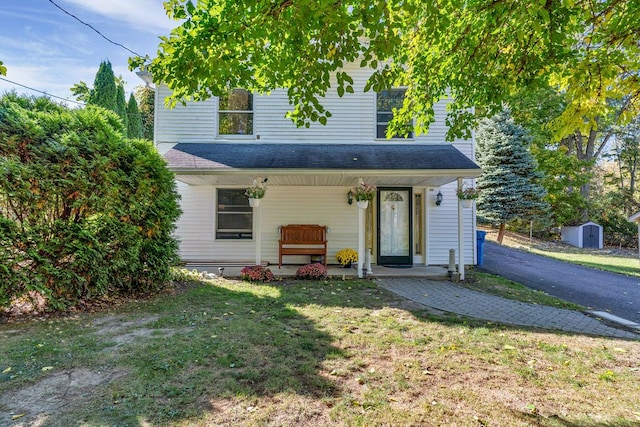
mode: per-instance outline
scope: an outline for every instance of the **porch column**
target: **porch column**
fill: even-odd
[[[261,262],[261,210],[259,206],[254,206],[253,209],[254,221],[255,227],[254,238],[256,246],[255,251],[255,260],[256,258],[255,264],[260,266]]]
[[[460,281],[465,279],[464,258],[464,211],[461,200],[458,200],[458,265],[458,269]],[[458,177],[457,182],[458,188],[461,188],[463,184],[463,179]]]
[[[366,256],[365,251],[365,215],[366,207],[365,209],[358,207],[358,261],[357,265],[358,273],[358,278],[363,278],[363,268]]]

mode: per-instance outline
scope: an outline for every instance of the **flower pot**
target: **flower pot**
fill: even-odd
[[[352,267],[352,263],[350,262],[346,263],[348,264],[343,265],[343,268],[350,268]]]
[[[473,200],[471,199],[461,199],[461,201],[463,208],[471,208],[473,204]]]
[[[260,205],[261,199],[249,198],[249,203],[250,207],[259,207]]]
[[[365,201],[357,201],[357,207],[360,209],[366,209],[368,207],[369,201],[367,200],[363,200]]]

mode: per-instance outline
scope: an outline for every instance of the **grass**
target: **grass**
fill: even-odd
[[[411,425],[636,426],[640,423],[640,342],[514,328],[454,317],[435,317],[364,280],[313,282],[284,282],[266,285],[220,280],[193,283],[173,294],[131,303],[110,312],[61,318],[0,324],[0,424],[32,425],[221,426],[407,426]]]
[[[534,304],[544,305],[561,308],[576,310],[584,310],[584,307],[552,296],[542,291],[534,290],[526,287],[520,284],[498,276],[473,270],[468,270],[466,276],[466,280],[458,285],[472,289],[506,298]]]
[[[555,250],[544,250],[533,247],[531,252],[572,263],[586,266],[598,269],[627,275],[640,276],[640,265],[637,257],[633,257],[616,255],[612,255],[604,253],[593,253],[588,251],[574,252]]]

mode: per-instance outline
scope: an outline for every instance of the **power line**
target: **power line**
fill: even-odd
[[[76,101],[67,99],[59,96],[53,95],[43,91],[24,85],[7,79],[0,76],[0,80],[31,90],[45,95],[49,97],[55,98],[80,105],[84,106],[85,104],[81,102]]]
[[[53,0],[49,0],[49,2],[66,14],[77,20],[79,22],[88,27],[94,31],[107,41],[112,44],[120,47],[139,57],[145,56],[133,51],[127,47],[110,39],[103,34],[97,29],[90,24],[85,22],[76,16],[72,14],[57,4]]]

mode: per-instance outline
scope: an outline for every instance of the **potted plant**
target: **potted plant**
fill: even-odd
[[[463,186],[458,189],[456,193],[459,199],[462,203],[463,207],[468,208],[472,206],[472,202],[479,197],[479,189],[472,187],[467,187],[467,189]]]
[[[351,191],[357,203],[357,206],[362,209],[366,209],[370,200],[373,200],[377,189],[375,185],[371,185],[361,182],[360,184],[351,188]]]
[[[340,265],[346,268],[350,268],[351,264],[358,261],[358,253],[354,249],[348,248],[339,250],[336,254],[336,259]]]
[[[263,179],[259,177],[253,180],[253,185],[249,187],[245,190],[245,194],[249,200],[249,205],[252,207],[256,207],[260,205],[260,200],[265,196],[267,188],[267,178]]]

